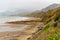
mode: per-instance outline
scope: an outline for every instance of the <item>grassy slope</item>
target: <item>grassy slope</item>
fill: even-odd
[[[36,35],[32,40],[60,40],[60,26],[58,27],[58,23],[60,23],[60,7],[59,8],[54,9],[52,11],[50,10],[48,12],[46,12],[46,15],[44,15],[44,17],[43,17],[43,21],[47,22],[45,26],[45,28],[43,28],[43,30]],[[53,24],[54,26],[51,25],[51,22],[54,21],[55,23]],[[48,20],[48,22],[46,20]],[[56,24],[57,23],[57,24]],[[60,24],[59,25],[60,25]]]
[[[60,39],[60,28],[51,26],[49,24],[47,25],[46,26],[41,32],[37,34],[33,40],[58,40],[56,39],[60,40],[59,37]],[[37,36],[37,37],[36,38],[36,36]]]

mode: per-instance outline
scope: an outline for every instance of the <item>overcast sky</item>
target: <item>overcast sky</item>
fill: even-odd
[[[4,10],[17,8],[22,9],[41,9],[51,4],[56,3],[60,3],[60,0],[0,0],[0,11]]]

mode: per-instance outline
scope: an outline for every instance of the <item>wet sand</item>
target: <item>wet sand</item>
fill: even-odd
[[[38,30],[38,28],[41,22],[38,22],[39,17],[38,19],[37,18],[35,19],[34,17],[33,20],[37,20],[36,22],[33,21],[32,20],[30,21],[30,19],[32,19],[31,17],[30,18],[24,17],[21,19],[21,17],[18,17],[18,18],[17,17],[15,18],[14,17],[11,17],[11,18],[3,18],[0,20],[0,40],[26,40],[29,39],[32,36],[32,34],[34,34]],[[9,22],[13,21],[14,23],[4,23],[4,22],[7,22],[8,21]],[[22,22],[20,20],[25,20],[26,22]],[[26,21],[28,19],[29,21]],[[15,21],[18,21],[17,23]],[[20,21],[20,22],[19,21]],[[30,21],[30,22],[29,22]],[[31,21],[32,21],[32,22]],[[3,23],[4,23],[4,24]]]
[[[0,40],[27,40],[30,36],[31,38],[32,34],[36,32],[38,28],[38,25],[40,25],[40,22],[28,22],[28,24],[24,23],[25,24],[10,24],[9,26],[13,28],[18,28],[16,27],[20,28],[18,27],[24,27],[26,25],[30,25],[26,28],[24,29],[26,30],[22,30],[20,31],[21,30],[16,31],[12,31],[0,32]]]

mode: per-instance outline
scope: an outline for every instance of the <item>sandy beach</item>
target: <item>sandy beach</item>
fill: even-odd
[[[42,23],[38,22],[27,22],[29,21],[26,22],[13,23],[3,23],[4,22],[6,22],[8,20],[2,21],[4,20],[2,18],[1,20],[3,24],[0,24],[0,40],[28,40],[32,35],[34,33],[38,30],[38,26]],[[16,20],[12,21],[15,22],[15,21]],[[29,18],[27,19],[29,20]],[[9,22],[11,22],[10,20]],[[21,18],[21,20],[22,20],[22,19]],[[0,22],[0,23],[1,23],[1,22]]]
[[[2,32],[0,32],[0,40],[10,40],[10,39],[13,40],[17,40],[15,39],[20,40],[26,40],[30,37],[33,36],[31,35],[37,31],[37,26],[38,28],[37,24],[40,25],[40,23],[36,22],[38,23],[36,23],[32,24],[34,25],[30,24],[32,26],[27,26],[29,27],[25,28],[25,30],[12,31],[8,32],[10,31]],[[14,24],[10,24],[10,26],[14,26],[14,25],[18,26],[20,25]],[[16,27],[11,27],[14,28],[18,28]],[[24,24],[23,28],[25,26]],[[5,38],[6,39],[4,39],[4,38]]]

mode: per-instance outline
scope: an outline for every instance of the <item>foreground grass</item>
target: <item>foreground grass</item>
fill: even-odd
[[[33,40],[60,40],[60,28],[56,27],[50,25],[50,21],[49,23],[45,25],[45,29],[44,27],[43,30],[36,35]]]
[[[56,30],[45,39],[47,40],[60,40],[60,31],[58,30]]]

